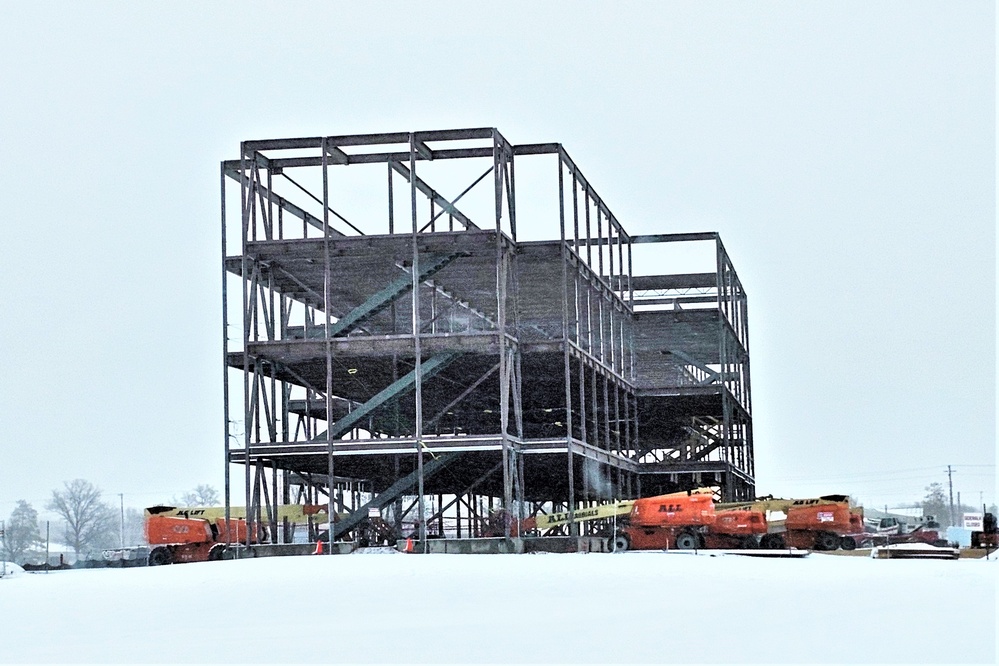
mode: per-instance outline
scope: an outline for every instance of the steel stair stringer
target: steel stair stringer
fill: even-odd
[[[412,389],[415,385],[416,369],[414,369],[385,388],[361,405],[337,421],[325,432],[314,437],[311,441],[324,441],[328,438],[333,439],[338,438],[361,423],[377,409],[393,398]],[[420,363],[420,369],[424,380],[434,376],[461,355],[461,352],[446,351],[438,354]]]

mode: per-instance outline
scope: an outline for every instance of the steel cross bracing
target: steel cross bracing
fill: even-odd
[[[324,501],[354,516],[333,530],[334,537],[356,538],[376,508],[398,534],[408,529],[425,539],[429,522],[438,533],[482,534],[498,524],[488,513],[503,510],[508,524],[535,511],[572,511],[597,501],[713,484],[727,500],[751,497],[754,489],[746,293],[716,233],[630,235],[560,143],[512,145],[493,127],[452,130],[244,141],[239,159],[222,163],[222,192],[226,461],[244,464],[245,502],[264,522],[278,500]],[[636,275],[632,250],[640,244],[714,242],[715,270],[699,274]],[[517,198],[515,165],[546,164],[554,206]],[[226,500],[233,489],[227,463]]]

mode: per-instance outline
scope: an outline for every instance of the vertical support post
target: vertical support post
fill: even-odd
[[[588,264],[587,268],[589,276],[586,282],[586,323],[587,327],[586,350],[592,359],[596,357],[594,352],[593,316],[592,309],[593,305],[594,287],[592,280],[592,269]],[[589,237],[586,242],[589,243]]]
[[[596,215],[597,232],[598,276],[603,278],[604,272],[604,244],[602,232],[602,224],[601,215],[602,217],[601,202],[597,197],[594,202]]]
[[[333,540],[333,525],[335,513],[334,497],[335,475],[332,434],[331,429],[334,422],[332,399],[332,347],[331,328],[332,324],[331,311],[331,267],[329,209],[328,138],[324,137],[321,142],[322,160],[323,211],[324,283],[323,306],[325,317],[325,351],[326,373],[325,399],[327,430],[327,451],[328,529],[330,552],[332,552]]]
[[[251,319],[248,269],[247,246],[250,221],[250,209],[253,199],[252,186],[247,177],[246,156],[246,148],[244,143],[241,147],[240,161],[242,230],[241,251],[242,298],[243,314],[243,367],[244,391],[244,481],[246,516],[248,521],[251,502],[251,435],[252,431],[251,416],[251,401],[249,359],[250,318]],[[246,546],[250,545],[250,530],[246,530]]]
[[[616,290],[622,300],[625,300],[624,291],[625,275],[623,246],[624,248],[623,229],[618,225],[617,245],[618,253],[618,274],[616,278]]]
[[[393,181],[393,168],[391,162],[386,162],[387,166],[388,178],[387,189],[388,187],[388,234],[394,234],[394,204]]]
[[[504,156],[498,133],[493,129],[493,173],[494,181],[495,243],[498,345],[499,351],[499,368],[501,448],[503,467],[503,478],[504,508],[509,516],[513,515],[512,489],[513,471],[511,467],[510,443],[508,429],[509,419],[510,361],[507,357],[506,322],[507,276],[506,263],[504,255],[502,227],[502,213],[504,181]],[[508,520],[504,526],[504,536],[508,539],[512,536],[511,531],[512,525]]]
[[[514,397],[515,423],[518,441],[516,461],[517,465],[518,499],[518,534],[520,522],[526,517],[523,513],[525,498],[525,492],[524,471],[525,461],[522,448],[522,444],[524,436],[522,408],[522,374],[521,353],[518,345],[514,359],[515,368]]]
[[[719,365],[722,378],[726,370],[725,319],[725,288],[723,272],[723,253],[720,238],[716,235],[716,266],[715,277],[717,297],[718,337]],[[725,383],[721,380],[721,401],[722,413],[720,438],[722,442],[721,447],[721,458],[727,462],[730,451],[730,411]],[[732,488],[726,486],[722,493],[723,501],[732,501]]]
[[[591,409],[593,417],[593,445],[599,449],[601,438],[600,413],[598,399],[598,367],[596,363],[592,363],[591,372]]]
[[[578,184],[575,164],[573,164],[571,169],[572,177],[572,187],[573,195],[572,199],[573,205],[573,248],[578,257],[579,251],[579,224],[578,201]]]
[[[640,441],[639,432],[640,426],[638,404],[638,399],[637,395],[633,395],[631,399],[633,419],[633,429],[631,445],[637,453],[640,448]]]
[[[613,231],[611,214],[609,209],[605,209],[603,221],[606,225],[607,237],[601,237],[601,244],[602,256],[605,262],[601,273],[607,289],[612,289],[613,282],[611,277],[614,271],[613,260]]]
[[[223,373],[223,405],[224,427],[224,516],[227,528],[226,532],[227,546],[230,540],[228,527],[231,515],[230,440],[231,431],[230,424],[228,349],[228,297],[227,282],[228,278],[225,264],[227,251],[226,219],[225,166],[224,161],[220,166],[221,227],[222,263],[222,339]]]
[[[575,502],[573,447],[572,436],[573,431],[571,406],[572,402],[571,386],[568,312],[568,258],[566,248],[566,231],[563,170],[565,157],[560,144],[557,159],[558,173],[559,215],[560,231],[560,257],[562,264],[562,344],[564,352],[564,398],[566,413],[566,431],[568,482],[567,516],[569,523],[569,536],[578,536],[578,530],[574,520]]]
[[[268,228],[268,240],[274,240],[274,207],[272,169],[267,166],[267,193],[266,220]]]
[[[605,375],[601,377],[601,382],[603,386],[603,408],[605,416],[604,421],[604,439],[602,448],[607,451],[611,451],[611,435],[610,420],[612,415],[610,407],[609,396],[609,384],[611,380]]]
[[[515,170],[514,166],[515,156],[511,149],[508,153],[508,184],[507,182],[508,211],[510,222],[512,240],[516,243],[517,239],[516,214],[515,177]]]
[[[624,429],[623,436],[623,449],[628,450],[632,449],[631,438],[632,427],[631,429],[631,415],[632,417],[630,406],[631,397],[627,385],[623,392]]]
[[[629,237],[628,244],[627,258],[628,268],[628,299],[629,305],[633,310],[634,306],[633,270],[632,240]]]
[[[272,482],[271,486],[272,496],[272,501],[271,519],[271,524],[270,543],[275,544],[279,543],[278,534],[278,508],[279,504],[278,483],[277,460],[271,460],[272,472]]]
[[[581,440],[585,443],[589,443],[588,437],[586,411],[585,370],[584,355],[580,353],[578,361],[579,400],[580,414],[580,430]]]
[[[509,269],[511,274],[513,294],[513,329],[518,341],[513,350],[513,405],[516,434],[518,443],[514,450],[515,454],[514,464],[515,468],[517,510],[516,515],[518,536],[520,536],[520,523],[525,517],[523,513],[525,498],[524,475],[524,458],[522,444],[524,438],[522,392],[522,359],[519,341],[520,319],[520,304],[519,271],[516,249],[517,240],[515,177],[515,156],[511,147],[507,146],[507,168],[503,170],[507,174],[507,203],[511,234],[514,247],[509,253]]]
[[[416,168],[416,140],[414,132],[409,134],[410,153],[410,193],[412,232],[412,332],[414,339],[415,370],[414,381],[416,457],[418,476],[418,485],[419,537],[423,552],[427,552],[427,538],[425,513],[423,447],[422,380],[422,370],[420,326],[419,274],[418,213],[416,202],[417,183]]]

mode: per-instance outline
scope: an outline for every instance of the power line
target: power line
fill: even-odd
[[[938,470],[938,466],[914,468],[891,470],[872,470],[859,475],[855,473],[818,477],[810,475],[808,476],[784,477],[785,480],[804,480],[827,479],[852,479],[861,476],[876,476],[883,479],[885,475],[907,474],[915,472],[920,472]]]

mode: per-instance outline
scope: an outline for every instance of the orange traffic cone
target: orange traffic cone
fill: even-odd
[[[318,555],[322,555],[323,553],[323,543],[320,539],[317,543],[317,544],[316,548],[313,554]]]
[[[405,550],[405,552],[410,553],[414,552],[413,551],[413,542],[411,538],[407,538]]]

